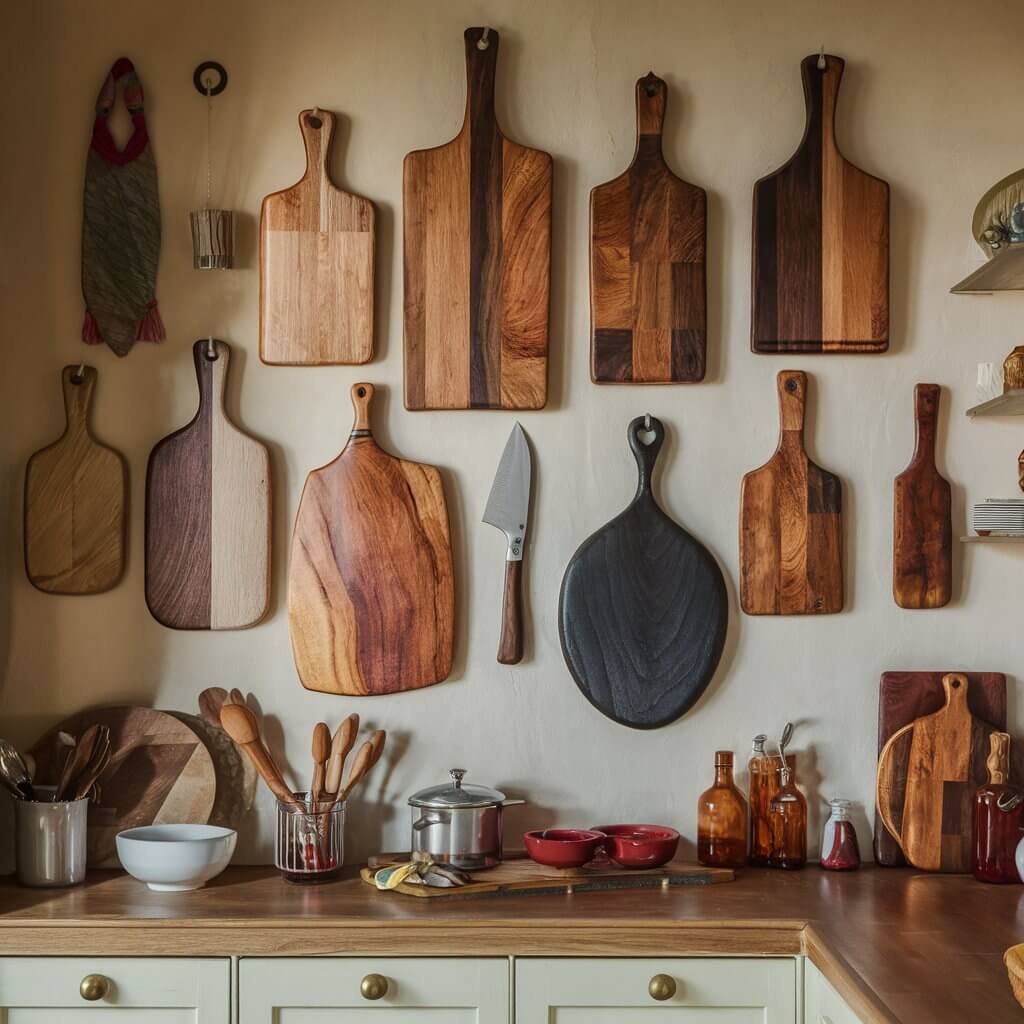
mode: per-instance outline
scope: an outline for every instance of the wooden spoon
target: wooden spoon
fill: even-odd
[[[331,752],[332,740],[329,728],[325,723],[319,721],[313,729],[311,744],[311,754],[313,761],[313,771],[308,800],[311,811],[315,810],[316,805],[320,798],[324,787],[326,764]]]
[[[242,705],[246,705],[246,701],[242,691],[236,688],[232,688],[229,695],[231,703]]]
[[[281,803],[298,806],[298,802],[285,784],[280,772],[260,737],[257,718],[246,706],[232,703],[223,705],[220,717],[222,728],[245,752],[264,781]]]
[[[93,724],[83,732],[71,754],[64,765],[54,798],[55,802],[64,801],[70,789],[72,781],[81,775],[93,754],[96,743],[99,736],[99,728],[98,724]]]
[[[324,787],[326,792],[332,795],[336,795],[340,786],[345,761],[355,743],[359,727],[360,718],[358,714],[352,713],[340,725],[336,731],[332,740],[330,756],[327,768]]]
[[[345,802],[355,787],[365,776],[372,766],[374,749],[371,741],[366,741],[359,749],[353,762],[347,781],[336,798],[336,802]]]
[[[109,728],[103,726],[101,734],[96,743],[93,754],[83,771],[75,780],[73,799],[78,800],[88,796],[110,763],[111,759],[111,744]]]
[[[386,739],[386,732],[383,730],[377,730],[371,736],[369,741],[372,748],[372,758],[369,766],[367,772],[376,765],[382,755]]]
[[[198,699],[200,715],[205,722],[220,729],[220,712],[222,707],[228,700],[229,695],[227,690],[221,687],[210,687],[201,692]]]

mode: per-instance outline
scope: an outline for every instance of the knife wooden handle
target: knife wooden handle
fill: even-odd
[[[506,561],[501,632],[497,657],[497,661],[502,664],[516,664],[521,661],[523,654],[522,607],[522,560]]]

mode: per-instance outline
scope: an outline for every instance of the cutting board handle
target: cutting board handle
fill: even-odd
[[[927,464],[934,465],[940,392],[940,385],[919,382],[915,387],[915,449],[912,465]]]
[[[636,88],[637,135],[662,135],[667,98],[667,84],[651,71],[645,76],[637,80]]]
[[[98,372],[94,368],[83,364],[79,375],[79,366],[73,365],[65,366],[62,372],[62,386],[67,427],[69,431],[73,427],[84,430],[87,425]]]
[[[628,441],[636,460],[639,473],[637,492],[636,496],[652,493],[652,480],[654,468],[665,437],[664,427],[660,420],[653,416],[641,416],[632,420],[627,429]],[[645,443],[640,434],[648,431],[654,435],[650,443]]]
[[[466,28],[464,33],[467,80],[467,97],[466,124],[476,124],[481,115],[494,121],[495,75],[499,42],[499,35],[494,29],[482,27]]]
[[[328,165],[336,120],[335,115],[329,111],[317,107],[301,111],[298,120],[305,147],[306,159],[306,179],[320,180],[328,176]]]
[[[967,700],[969,682],[967,676],[961,673],[950,673],[943,676],[942,682],[946,697],[945,707],[935,714],[939,714],[951,710],[955,713],[969,715]]]
[[[193,356],[196,372],[200,398],[200,408],[212,400],[218,406],[223,406],[223,397],[226,380],[228,362],[230,358],[230,347],[224,342],[216,339],[204,338],[193,343]],[[216,363],[221,363],[220,369],[219,386],[215,391],[214,385]]]
[[[375,394],[374,385],[366,382],[358,382],[353,384],[350,393],[355,415],[352,431],[353,435],[367,435],[371,433],[370,420],[370,406]]]
[[[829,54],[812,54],[802,61],[801,72],[804,91],[808,128],[816,120],[824,123],[825,130],[823,137],[826,144],[836,149],[834,129],[836,107],[841,80],[846,63],[842,58]],[[824,69],[818,66],[823,59]]]
[[[892,755],[892,749],[898,741],[915,727],[912,722],[898,729],[885,744],[879,754],[876,778],[876,807],[883,825],[896,842],[904,856],[906,855],[901,835],[894,822],[892,814],[891,799],[892,795],[888,786],[885,781],[889,778],[888,763]]]
[[[807,385],[807,376],[803,371],[793,370],[781,370],[777,376],[777,386],[779,398],[780,424],[783,435],[794,434],[801,442],[804,428]]]

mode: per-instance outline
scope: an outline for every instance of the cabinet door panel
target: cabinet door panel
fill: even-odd
[[[807,960],[805,964],[805,1015],[804,1024],[860,1024],[860,1019],[814,964]]]

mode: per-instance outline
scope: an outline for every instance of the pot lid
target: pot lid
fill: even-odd
[[[506,796],[501,792],[486,786],[464,785],[463,778],[467,773],[465,769],[450,769],[452,782],[421,790],[411,796],[408,801],[411,806],[433,808],[480,808],[502,803]]]

